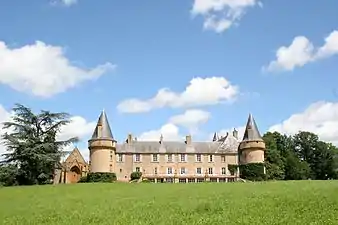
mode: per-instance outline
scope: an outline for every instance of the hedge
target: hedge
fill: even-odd
[[[88,173],[88,175],[81,178],[78,182],[81,183],[86,183],[99,182],[103,182],[108,183],[116,181],[116,175],[115,173],[111,173],[105,172],[107,173]]]
[[[254,181],[261,181],[266,180],[266,175],[264,174],[264,170],[265,164],[263,163],[251,163],[247,164],[239,165],[240,175],[241,178],[244,179]]]

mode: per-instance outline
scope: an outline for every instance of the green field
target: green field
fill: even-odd
[[[84,184],[45,186],[0,188],[0,222],[7,225],[14,224],[62,224],[66,225],[81,224],[174,224],[260,224],[300,224],[304,225],[315,224],[338,224],[338,181],[292,181],[288,182],[246,183],[211,183],[189,184],[124,184],[120,183],[110,184]]]

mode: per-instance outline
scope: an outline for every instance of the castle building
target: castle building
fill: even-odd
[[[230,168],[233,165],[264,162],[265,144],[260,134],[256,123],[252,115],[249,115],[242,141],[238,137],[238,131],[234,129],[232,134],[227,133],[224,137],[219,137],[216,132],[211,141],[203,142],[193,141],[192,136],[188,135],[184,141],[168,141],[161,135],[158,141],[141,141],[129,134],[124,142],[118,144],[114,137],[110,127],[106,113],[102,111],[92,136],[88,142],[88,146],[90,154],[90,160],[89,165],[85,162],[80,152],[76,149],[71,153],[63,164],[63,170],[59,176],[61,183],[74,183],[89,172],[111,172],[116,174],[118,181],[129,182],[131,173],[135,171],[142,172],[142,179],[147,179],[153,182],[180,183],[186,183],[210,181],[211,182],[231,182],[236,181],[239,177],[239,170],[234,170]]]

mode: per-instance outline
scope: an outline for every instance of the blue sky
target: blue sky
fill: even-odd
[[[320,56],[320,47],[324,46],[326,37],[338,29],[338,1],[324,0],[319,3],[315,1],[262,1],[259,5],[224,8],[212,4],[211,0],[151,1],[147,0],[139,1],[78,0],[76,4],[65,5],[60,1],[53,4],[47,0],[12,1],[0,0],[0,40],[4,45],[2,55],[0,50],[0,104],[8,112],[15,102],[22,103],[36,110],[45,109],[56,111],[65,111],[85,119],[86,123],[96,121],[102,109],[106,109],[114,135],[119,140],[123,140],[129,132],[140,136],[143,132],[160,129],[173,116],[182,114],[188,109],[202,110],[208,112],[209,118],[184,127],[178,122],[174,125],[179,128],[180,136],[191,132],[192,125],[197,139],[206,139],[210,133],[245,125],[249,112],[253,114],[262,133],[274,126],[285,132],[292,132],[298,129],[318,127],[318,124],[310,126],[298,121],[290,124],[299,123],[295,128],[278,123],[289,120],[294,113],[302,113],[313,104],[319,103],[316,109],[329,105],[335,108],[328,111],[337,113],[335,104],[338,97],[338,65],[337,61],[338,45],[337,36],[333,36],[328,49]],[[140,113],[122,113],[116,107],[123,101],[131,98],[144,99],[153,98],[162,87],[177,93],[183,92],[191,80],[198,77],[204,79],[212,77],[222,77],[239,88],[236,100],[224,103],[205,104],[196,97],[192,106],[184,105],[174,108],[167,106]],[[301,46],[294,48],[295,52],[289,51],[279,64],[281,69],[262,70],[272,61],[277,60],[276,51],[282,46],[289,47],[296,36],[305,36],[297,43]],[[217,18],[214,25],[226,19],[228,23],[234,22],[228,29],[219,30],[205,27],[208,18]],[[64,50],[48,58],[49,46],[54,46]],[[223,13],[230,9],[234,13],[241,13],[240,17],[224,18]],[[30,58],[37,40],[42,42],[39,53]],[[63,57],[68,63],[53,63],[54,57]],[[55,86],[53,82],[59,79],[57,91],[45,97]],[[86,71],[104,64],[102,71],[91,72]],[[23,48],[31,44],[31,50],[13,52]],[[38,85],[47,85],[43,91],[33,91],[42,87]],[[62,80],[68,80],[68,86],[63,87]],[[69,70],[68,66],[82,71]],[[286,64],[295,66],[288,70]],[[83,137],[85,142],[88,135],[88,131]],[[309,43],[313,45],[314,50],[309,49]],[[42,51],[45,56],[38,58]],[[196,15],[193,16],[194,3]],[[256,1],[247,0],[248,4]],[[62,69],[57,68],[62,64]]]

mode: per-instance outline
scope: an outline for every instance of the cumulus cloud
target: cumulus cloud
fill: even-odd
[[[177,115],[176,115],[170,118],[169,121],[174,124],[183,126],[188,128],[192,128],[198,126],[203,123],[205,123],[209,120],[211,116],[209,112],[201,110],[196,109],[186,110],[183,114]]]
[[[330,57],[334,55],[338,54],[338,31],[334,29],[325,39],[325,43],[320,47],[316,48],[312,42],[307,38],[303,36],[296,36],[289,46],[283,46],[277,49],[276,54],[276,60],[270,62],[268,66],[263,67],[263,71],[269,71],[267,72],[278,71],[291,71],[298,67],[302,67],[307,64],[313,62]]]
[[[204,19],[203,29],[208,30],[212,30],[218,33],[221,33],[228,29],[236,23],[238,23],[245,14],[248,9],[255,6],[259,6],[262,7],[262,3],[257,0],[194,0],[193,6],[190,13],[194,16],[201,15]]]
[[[162,134],[164,142],[165,141],[177,141],[184,140],[184,136],[180,134],[179,127],[174,124],[170,123],[167,123],[162,126],[161,127],[161,128],[144,132],[137,137],[138,140],[147,141],[159,141]]]
[[[167,88],[163,88],[159,90],[155,96],[149,99],[142,100],[134,98],[125,100],[120,103],[117,108],[120,112],[127,113],[135,113],[148,112],[154,109],[169,107],[175,108],[188,107],[208,105],[212,105],[224,102],[227,102],[235,100],[239,93],[239,88],[236,86],[231,84],[228,80],[223,77],[214,77],[202,78],[198,77],[192,79],[189,84],[183,92],[177,93]]]
[[[322,140],[330,142],[338,146],[338,102],[330,102],[320,101],[312,104],[302,112],[297,113],[292,115],[287,119],[278,124],[273,125],[269,130],[270,132],[277,131],[283,133],[290,134],[294,134],[300,131],[307,131],[312,132],[318,135]]]
[[[83,82],[96,79],[108,71],[114,69],[115,65],[108,63],[96,66],[95,68],[89,69],[80,68],[71,64],[71,62],[66,58],[64,49],[59,46],[53,46],[37,40],[34,44],[27,45],[17,48],[11,48],[1,41],[0,42],[0,83],[7,85],[18,91],[41,97],[48,97],[66,91],[66,90],[76,86]]]
[[[79,149],[87,161],[89,157],[89,151],[86,147],[87,143],[86,144],[87,140],[94,130],[96,123],[95,121],[88,121],[84,118],[80,116],[74,116],[70,118],[71,121],[72,122],[62,128],[60,133],[57,137],[58,140],[63,140],[68,139],[74,137],[78,137],[80,140],[79,145],[83,146],[84,147],[80,148]],[[5,122],[10,120],[12,115],[12,112],[8,111],[0,104],[0,135],[4,133],[5,131],[2,126],[3,122]],[[5,146],[3,146],[0,142],[0,157],[3,153],[7,152],[6,151]],[[72,151],[74,147],[72,144],[64,149],[64,151]],[[0,137],[0,141],[1,143],[2,142],[1,138]]]
[[[186,110],[183,114],[173,116],[169,119],[167,123],[160,128],[156,130],[151,130],[143,133],[139,135],[138,140],[158,140],[162,134],[164,140],[171,141],[184,140],[185,135],[180,134],[180,127],[184,127],[189,129],[191,134],[196,133],[200,125],[206,123],[210,118],[210,113],[206,111],[196,109]]]

